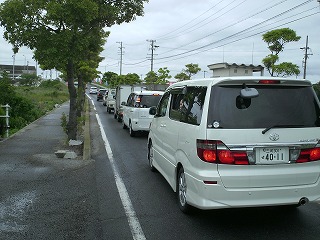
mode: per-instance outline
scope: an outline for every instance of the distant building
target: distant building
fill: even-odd
[[[259,72],[262,77],[264,74],[264,67],[260,65],[254,66],[256,65],[249,64],[251,65],[241,64],[239,65],[235,63],[229,64],[231,63],[217,63],[215,64],[208,65],[208,69],[212,70],[212,77],[222,77],[241,76],[252,76],[254,72]]]
[[[15,65],[13,68],[13,65],[0,65],[0,71],[6,71],[11,79],[12,77],[13,79],[13,70],[14,72],[14,77],[15,79],[20,77],[23,74],[36,74],[36,68],[35,66],[21,65]]]

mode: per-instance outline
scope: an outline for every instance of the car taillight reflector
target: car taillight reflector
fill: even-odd
[[[212,150],[203,150],[202,155],[205,161],[210,162],[216,162],[217,158],[216,157],[216,151]]]
[[[248,165],[249,164],[247,155],[245,151],[232,151],[225,146],[224,143],[218,140],[199,140],[198,138],[197,143],[197,151],[198,157],[202,160],[206,162],[222,164],[244,165]]]
[[[313,148],[311,149],[302,149],[298,158],[296,162],[299,163],[314,161],[319,161],[320,159],[320,148]]]
[[[259,83],[262,84],[279,84],[280,82],[280,80],[260,80]]]

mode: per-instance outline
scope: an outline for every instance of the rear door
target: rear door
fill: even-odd
[[[251,164],[246,166],[218,164],[218,170],[225,188],[233,188],[266,187],[297,186],[315,183],[319,179],[320,162],[296,163],[292,162],[294,150],[316,146],[320,137],[320,113],[318,100],[315,96],[311,86],[305,85],[294,86],[279,83],[268,85],[251,85],[260,92],[258,97],[244,100],[238,99],[243,85],[213,86],[208,115],[207,139],[222,141],[230,150],[237,150],[246,151]]]

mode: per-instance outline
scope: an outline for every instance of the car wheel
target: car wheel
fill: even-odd
[[[131,137],[134,137],[136,134],[136,132],[132,130],[132,125],[130,121],[129,126],[129,132]]]
[[[179,207],[182,212],[187,213],[190,211],[190,206],[187,202],[186,199],[187,187],[184,170],[182,166],[179,170],[177,180],[177,191],[178,203]]]
[[[152,172],[155,172],[156,170],[154,166],[153,167],[154,156],[154,152],[152,142],[150,142],[148,146],[148,155],[149,165]]]
[[[117,119],[118,118],[116,113],[114,113],[114,119]]]
[[[127,127],[124,122],[123,120],[122,125],[123,129],[127,129]]]

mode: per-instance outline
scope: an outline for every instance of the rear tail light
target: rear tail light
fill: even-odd
[[[206,162],[221,164],[242,165],[248,165],[249,163],[246,151],[232,151],[228,148],[225,145],[222,141],[216,140],[199,140],[198,138],[197,143],[197,151],[198,157],[202,160]]]
[[[308,162],[313,161],[319,161],[320,159],[320,147],[316,147],[314,148],[306,149],[302,149],[298,158],[296,161],[298,163]]]

